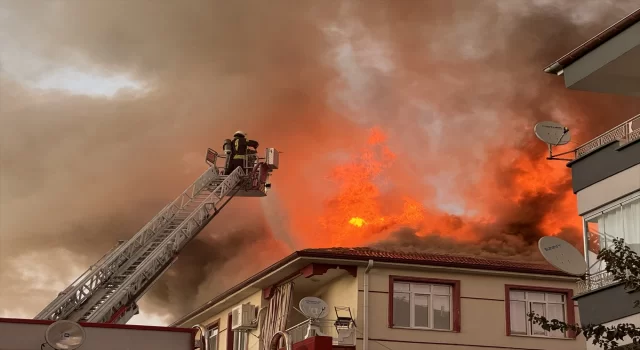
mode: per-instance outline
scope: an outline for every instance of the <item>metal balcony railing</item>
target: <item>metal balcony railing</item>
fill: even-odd
[[[579,158],[595,150],[604,145],[616,140],[623,144],[625,144],[640,139],[640,115],[636,115],[636,116],[628,120],[606,132],[578,147],[575,151],[575,159]]]
[[[596,265],[604,263],[601,261],[597,261],[593,262],[590,262],[591,266],[589,266],[589,272],[585,277],[585,279],[577,282],[576,296],[582,294],[616,283],[616,281],[611,273],[607,273],[602,266],[596,272],[591,272]],[[589,240],[588,245],[597,245],[598,250],[610,248],[613,244],[613,240],[617,237],[611,235],[593,230],[589,230],[588,234]]]
[[[603,270],[586,276],[585,280],[581,280],[577,282],[577,289],[576,294],[578,295],[586,293],[596,289],[604,287],[615,283],[613,275]]]

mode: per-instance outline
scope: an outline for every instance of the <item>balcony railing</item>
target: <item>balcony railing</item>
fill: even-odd
[[[640,115],[637,115],[621,124],[593,139],[579,147],[575,151],[575,157],[576,159],[581,157],[600,147],[613,141],[619,141],[624,144],[640,139]]]
[[[615,283],[615,281],[612,274],[611,274],[603,270],[596,273],[586,276],[585,280],[581,280],[577,282],[577,289],[576,293],[577,295],[586,293],[596,289],[604,287]]]
[[[334,345],[354,346],[356,338],[356,328],[352,326],[349,328],[350,332],[345,331],[342,338],[339,337],[337,329],[336,329],[334,320],[317,320],[312,323],[324,334],[310,334],[308,336],[323,335],[332,337]],[[309,327],[310,320],[306,320],[286,330],[290,335],[293,344],[301,341],[306,338]]]
[[[591,262],[589,268],[589,272],[585,277],[585,279],[577,282],[576,296],[582,294],[616,283],[616,281],[611,273],[609,273],[601,267],[595,272],[590,271],[598,264],[603,264],[602,261]],[[596,247],[597,250],[604,249],[608,249],[612,247],[615,236],[591,229],[588,232],[588,239],[589,237],[588,245]]]

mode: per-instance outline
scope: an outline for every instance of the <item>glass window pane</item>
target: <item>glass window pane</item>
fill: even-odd
[[[450,289],[451,291],[451,287],[446,285],[433,285],[432,288],[432,293],[442,295],[449,295],[451,294]]]
[[[524,301],[510,301],[510,329],[512,334],[527,335],[527,329],[526,325],[527,323],[526,310],[526,306]]]
[[[429,295],[414,294],[414,327],[429,327]]]
[[[450,330],[451,328],[451,307],[450,296],[432,295],[432,307],[434,311],[433,316],[433,329]]]
[[[546,317],[545,308],[545,304],[543,303],[538,303],[532,302],[530,305],[531,311],[538,315]],[[534,335],[546,335],[546,333],[544,329],[538,324],[531,322],[530,321],[532,333]]]
[[[410,284],[408,283],[394,282],[394,291],[403,291],[408,292],[410,289]]]
[[[548,319],[551,320],[557,319],[556,320],[564,322],[565,320],[565,308],[563,304],[547,304],[548,314]],[[558,337],[565,337],[564,333],[560,331],[551,331],[549,336]]]
[[[243,332],[234,332],[234,350],[246,350],[247,348],[247,333]]]
[[[208,334],[209,342],[209,346],[210,350],[217,350],[218,340],[217,342],[219,332],[218,328],[214,328],[209,330],[209,336]]]
[[[393,293],[393,322],[394,326],[401,327],[410,327],[410,301],[409,293]]]
[[[212,350],[217,350],[218,348],[218,344],[217,335],[216,337],[210,338],[209,343],[209,349]]]
[[[239,338],[240,333],[238,332],[233,332],[233,350],[241,350],[240,346],[239,348],[240,336]]]
[[[411,291],[414,292],[422,293],[426,294],[430,293],[431,289],[431,285],[427,284],[412,283],[411,286]]]
[[[527,292],[527,299],[531,301],[545,301],[545,293],[537,292]]]
[[[218,328],[214,328],[209,330],[209,338],[214,337],[218,335]]]
[[[523,291],[510,291],[510,299],[515,300],[525,300],[525,292]]]
[[[547,293],[547,301],[557,303],[563,303],[564,301],[564,295],[562,294],[551,293]]]

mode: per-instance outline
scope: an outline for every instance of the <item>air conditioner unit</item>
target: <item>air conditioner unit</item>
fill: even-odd
[[[246,303],[248,304],[242,304],[237,306],[232,309],[232,324],[231,328],[233,331],[240,330],[244,330],[253,329],[257,328],[257,323],[255,322],[256,316],[256,306]]]

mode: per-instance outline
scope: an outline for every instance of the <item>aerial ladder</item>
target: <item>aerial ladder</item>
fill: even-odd
[[[267,148],[265,156],[260,158],[255,152],[247,156],[242,167],[238,167],[228,175],[224,175],[224,170],[217,166],[218,159],[226,158],[211,149],[207,149],[206,162],[210,167],[179,196],[162,210],[128,241],[121,241],[55,298],[52,302],[34,318],[43,320],[125,324],[130,318],[139,313],[137,302],[175,261],[182,250],[221,210],[233,197],[265,197],[270,187],[269,179],[272,171],[278,168],[279,152],[273,148]]]

